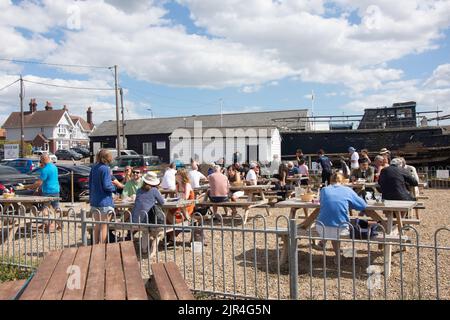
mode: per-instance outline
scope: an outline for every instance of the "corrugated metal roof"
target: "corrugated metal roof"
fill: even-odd
[[[221,114],[213,114],[211,115],[200,115],[160,118],[131,120],[125,120],[125,135],[132,135],[159,134],[168,134],[179,128],[192,128],[194,125],[194,121],[202,121],[202,126],[220,128],[221,126]],[[264,112],[232,113],[222,114],[222,127],[279,127],[284,124],[272,121],[272,119],[294,117],[307,117],[308,109],[298,109],[296,110],[270,111]],[[116,121],[106,121],[99,125],[95,132],[90,136],[112,136],[116,135]],[[298,123],[297,126],[305,126],[305,124]]]

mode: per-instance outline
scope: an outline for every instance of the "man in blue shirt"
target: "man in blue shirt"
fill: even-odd
[[[329,186],[332,172],[332,163],[328,157],[324,155],[324,150],[320,149],[318,153],[319,158],[317,161],[320,165],[322,169],[322,185],[326,185],[325,184],[326,181]]]
[[[51,202],[51,205],[54,210],[58,210],[60,206],[59,207],[60,187],[58,177],[58,170],[56,166],[50,161],[48,154],[42,154],[40,158],[40,175],[38,180],[33,185],[25,186],[26,189],[42,189],[42,196],[51,197],[55,197],[55,200]],[[47,231],[53,232],[55,228],[54,223],[50,223],[45,226]]]

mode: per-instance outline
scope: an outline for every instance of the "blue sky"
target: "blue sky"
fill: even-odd
[[[438,107],[448,112],[450,93],[450,34],[449,1],[403,0],[389,5],[384,1],[299,1],[289,0],[282,2],[266,0],[244,2],[232,0],[213,3],[205,0],[143,1],[94,0],[89,2],[44,0],[36,2],[25,1],[1,2],[0,32],[7,35],[0,47],[0,58],[27,60],[55,63],[109,66],[119,64],[120,84],[125,90],[126,118],[149,117],[152,111],[155,116],[166,116],[219,113],[222,105],[224,112],[256,111],[311,108],[310,94],[314,91],[314,115],[361,114],[365,107],[379,107],[406,100],[416,100],[420,110],[434,110]],[[86,87],[103,87],[112,85],[113,76],[110,70],[72,68],[68,69],[0,61],[0,88],[10,83],[21,73],[28,79],[48,83]],[[27,99],[36,98],[42,107],[48,99],[58,105],[67,104],[74,113],[83,114],[88,105],[93,106],[96,122],[114,119],[114,98],[111,93],[53,88],[26,83]],[[17,101],[18,86],[13,86],[0,92],[0,120],[5,119]],[[73,28],[73,22],[79,22],[80,28]]]

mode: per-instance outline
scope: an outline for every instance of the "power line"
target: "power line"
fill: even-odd
[[[2,88],[0,88],[0,92],[1,91],[8,88],[9,87],[13,85],[19,81],[21,79],[17,79],[17,80],[9,84]]]
[[[62,88],[70,89],[85,90],[107,91],[111,91],[116,90],[113,88],[102,88],[86,87],[82,87],[68,86],[52,84],[39,82],[28,80],[23,79],[25,80],[22,81],[35,84],[47,86]]]
[[[20,60],[12,59],[0,58],[0,61],[4,61],[16,63],[33,64],[44,65],[60,67],[84,68],[103,69],[109,69],[113,67],[105,66],[101,66],[85,65],[65,64],[48,63],[36,61],[32,61]]]

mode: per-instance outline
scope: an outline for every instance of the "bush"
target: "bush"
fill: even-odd
[[[10,281],[20,280],[29,278],[32,272],[31,270],[25,269],[15,266],[5,265],[1,265],[0,263],[0,283]]]

